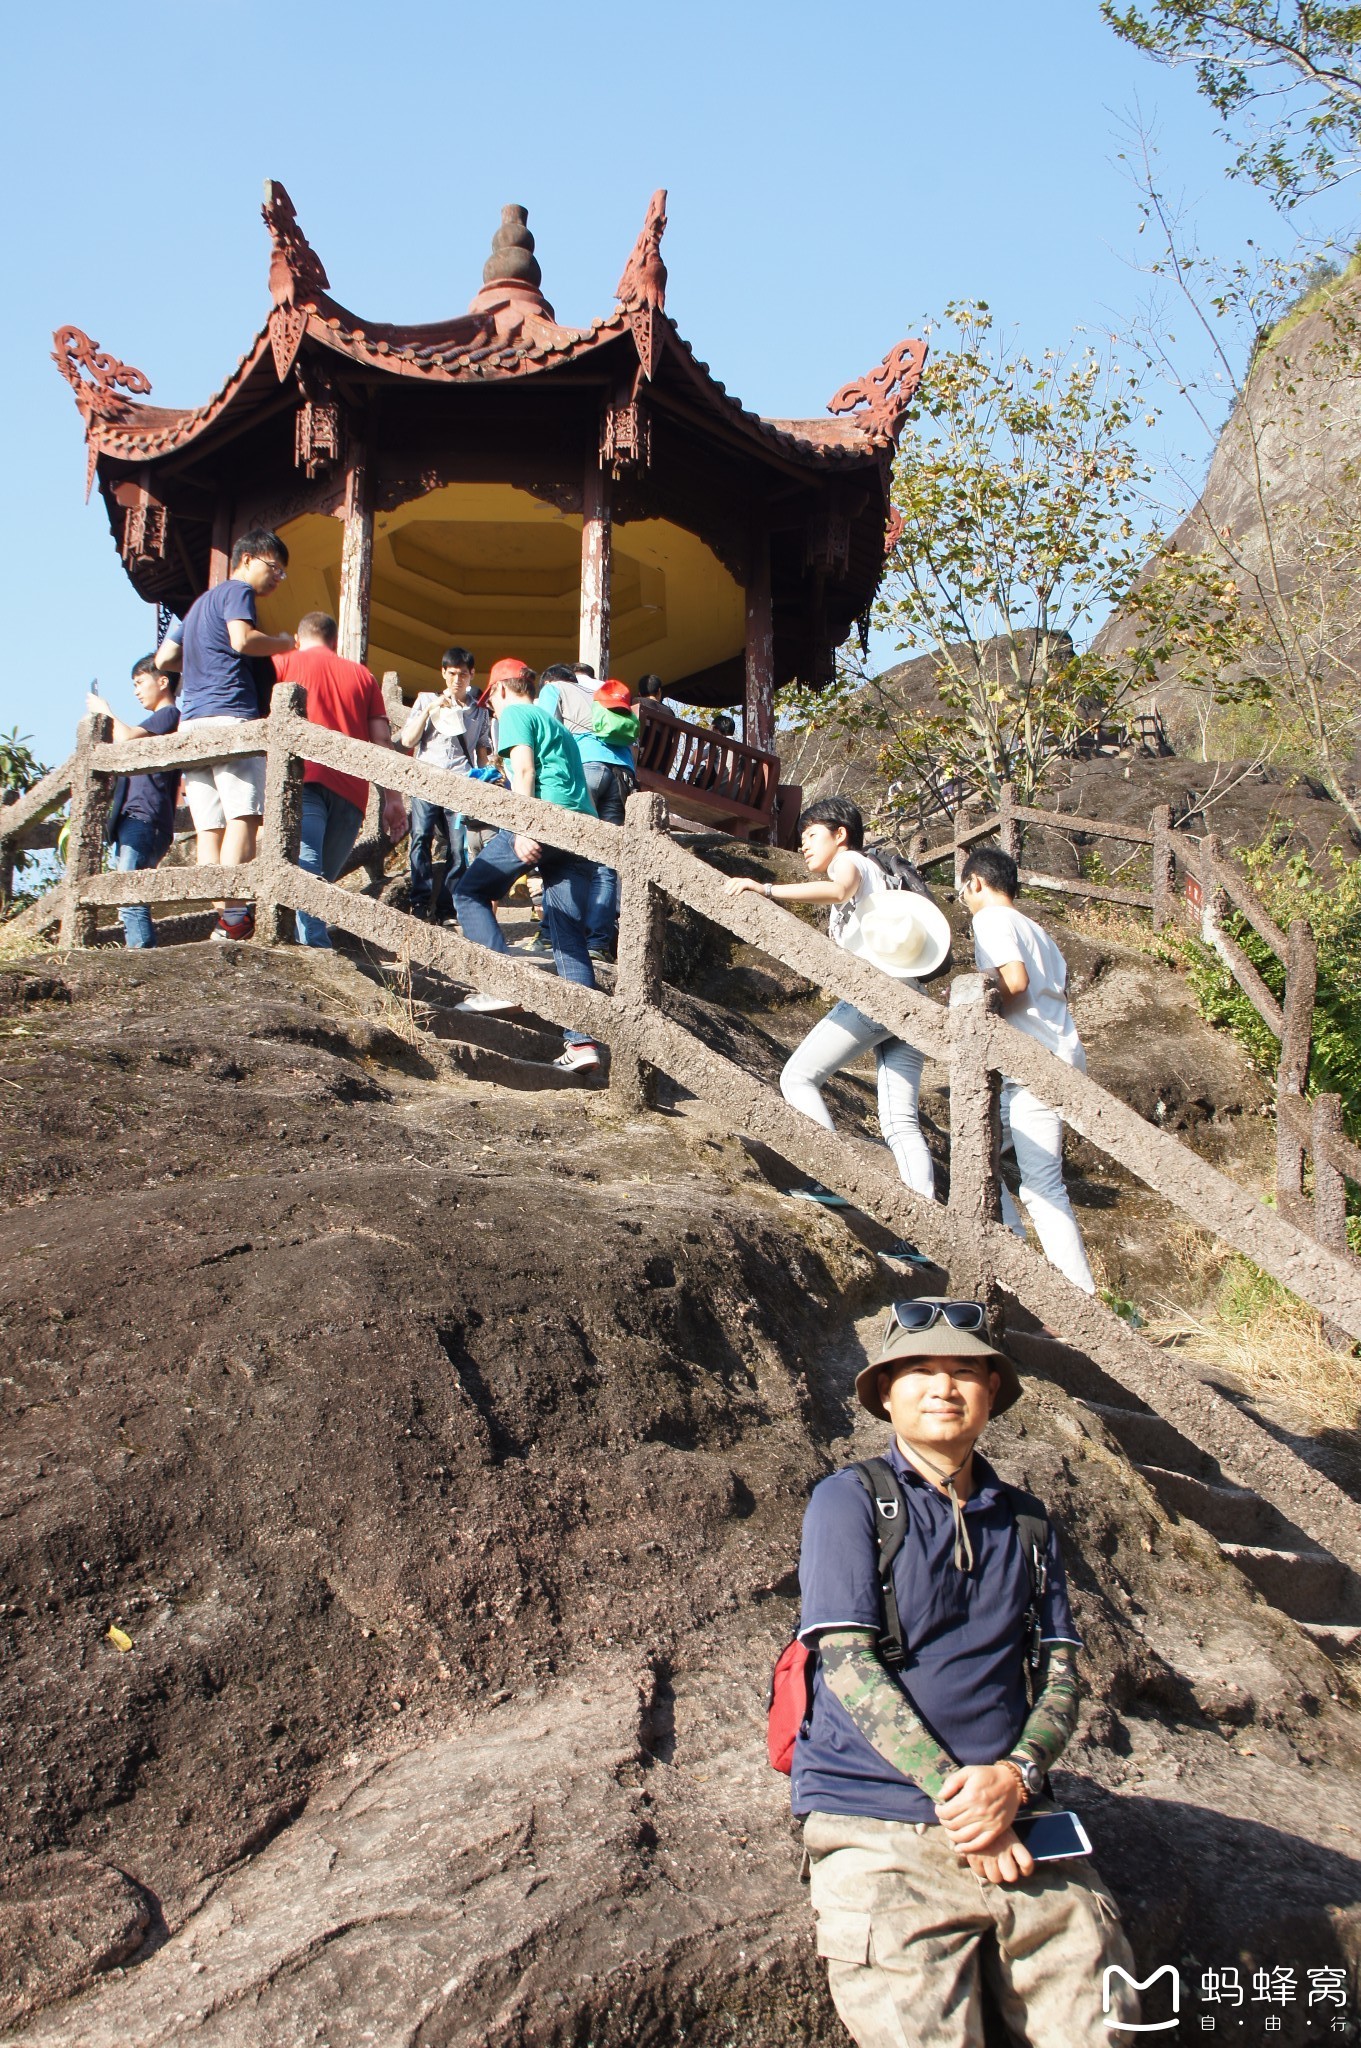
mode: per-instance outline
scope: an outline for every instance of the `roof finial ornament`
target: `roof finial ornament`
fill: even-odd
[[[648,379],[652,378],[662,346],[667,269],[660,252],[661,239],[666,227],[666,188],[660,188],[652,195],[645,221],[617,287],[615,295],[630,322],[641,366]]]
[[[276,306],[292,306],[329,291],[329,280],[323,264],[300,227],[293,203],[284,186],[276,180],[265,180],[262,216],[271,237],[272,249],[269,278],[271,293]]]
[[[66,326],[54,332],[53,360],[76,394],[77,401],[86,416],[101,419],[116,418],[126,410],[127,401],[119,395],[119,389],[145,397],[153,388],[145,373],[104,351],[81,330],[73,326]]]
[[[928,351],[927,341],[910,337],[896,345],[874,370],[842,387],[828,402],[827,411],[833,414],[854,414],[854,424],[872,440],[895,441],[921,380]]]
[[[644,224],[616,289],[616,298],[625,309],[631,311],[646,306],[659,312],[664,311],[668,272],[660,252],[661,239],[667,224],[666,210],[667,191],[660,187],[652,196]]]
[[[483,270],[483,284],[514,280],[538,290],[542,282],[542,272],[534,253],[534,238],[527,225],[527,210],[523,205],[507,204],[502,209],[500,226],[493,237],[491,251]]]

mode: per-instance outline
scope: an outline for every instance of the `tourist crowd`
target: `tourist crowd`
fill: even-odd
[[[338,654],[336,620],[318,611],[302,616],[295,634],[271,635],[259,627],[256,604],[287,580],[288,549],[278,535],[258,529],[240,536],[231,553],[229,577],[203,594],[132,672],[143,719],[126,725],[93,693],[89,708],[113,716],[116,739],[194,729],[229,741],[233,726],[260,718],[276,680],[305,688],[308,720],[334,732],[413,755],[420,764],[620,825],[636,781],[637,702],[647,698],[665,716],[660,679],[645,676],[636,692],[580,663],[557,663],[537,674],[521,660],[498,659],[479,693],[473,651],[454,643],[441,656],[441,689],[420,692],[394,739],[381,686],[368,667]],[[575,985],[596,988],[595,966],[615,953],[620,883],[614,868],[511,830],[490,828],[461,808],[462,794],[443,802],[383,792],[383,826],[391,840],[408,837],[408,905],[413,914],[455,926],[466,940],[503,955],[511,951],[496,908],[524,881],[542,924],[530,955]],[[916,870],[866,849],[862,814],[844,798],[811,804],[799,821],[808,882],[773,884],[736,876],[728,891],[828,906],[833,940],[894,978],[924,983],[950,970],[950,926]],[[957,895],[970,915],[976,964],[998,980],[1006,1019],[1069,1065],[1085,1068],[1085,1056],[1066,996],[1066,964],[1051,935],[1017,908],[1017,864],[998,849],[982,847],[966,860]],[[919,1122],[923,1053],[853,1004],[839,1001],[786,1062],[780,1084],[787,1101],[828,1130],[833,1128],[822,1091],[832,1076],[863,1053],[875,1053],[880,1128],[904,1182],[926,1200],[935,1200],[935,1168]],[[1014,1151],[1021,1196],[1047,1257],[1082,1292],[1095,1288],[1062,1173],[1062,1121],[1025,1084],[1007,1078],[1001,1095],[1004,1139]],[[233,751],[183,776],[200,864],[240,865],[253,859],[263,810],[265,756]],[[329,883],[338,879],[355,848],[370,791],[362,778],[310,761],[305,768],[299,867]],[[110,806],[109,838],[117,868],[153,868],[171,846],[178,775],[164,770],[122,778]],[[212,938],[238,944],[255,930],[249,902],[222,902]],[[600,1065],[600,1046],[586,1032],[567,1029],[559,1067],[583,1073]],[[154,927],[144,905],[121,910],[127,945],[154,945]],[[473,991],[458,1007],[474,1015],[516,1011],[514,999]],[[298,942],[328,948],[332,938],[321,916],[296,912]],[[1004,1221],[1021,1237],[1025,1226],[1009,1191],[1003,1190]],[[837,1196],[817,1185],[802,1193],[833,1205]]]

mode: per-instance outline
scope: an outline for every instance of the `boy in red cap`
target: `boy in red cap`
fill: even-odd
[[[559,976],[590,988],[597,987],[587,942],[586,923],[594,874],[593,864],[578,855],[540,843],[526,835],[500,830],[465,872],[454,889],[454,906],[464,938],[504,954],[510,950],[492,909],[533,866],[543,877],[545,920]],[[507,767],[514,792],[595,816],[575,742],[565,726],[536,703],[537,678],[525,663],[504,658],[493,665],[484,699],[497,720],[496,751]],[[567,1029],[563,1054],[554,1064],[568,1072],[585,1072],[599,1065],[599,1046],[585,1034]],[[474,992],[456,1007],[468,1013],[489,1014],[517,1009],[515,1002]]]

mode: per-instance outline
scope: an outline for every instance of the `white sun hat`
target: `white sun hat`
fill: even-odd
[[[842,940],[843,948],[894,978],[915,978],[929,975],[942,964],[951,948],[951,929],[943,912],[929,899],[909,890],[877,892],[864,904]]]

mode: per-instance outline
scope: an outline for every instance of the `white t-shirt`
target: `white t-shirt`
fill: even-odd
[[[1066,995],[1067,965],[1053,937],[1013,907],[987,906],[972,916],[975,961],[981,971],[1016,963],[1024,965],[1029,980],[1023,1003],[1006,1011],[1006,1021],[1041,1042],[1067,1064],[1086,1072],[1086,1057]]]
[[[846,901],[832,906],[829,923],[829,934],[838,945],[845,946],[845,936],[854,915],[873,894],[881,893],[888,887],[883,870],[874,862],[861,853],[844,848],[834,858],[827,871],[828,879],[839,884],[846,876],[846,862],[851,864],[857,876],[855,893]]]

